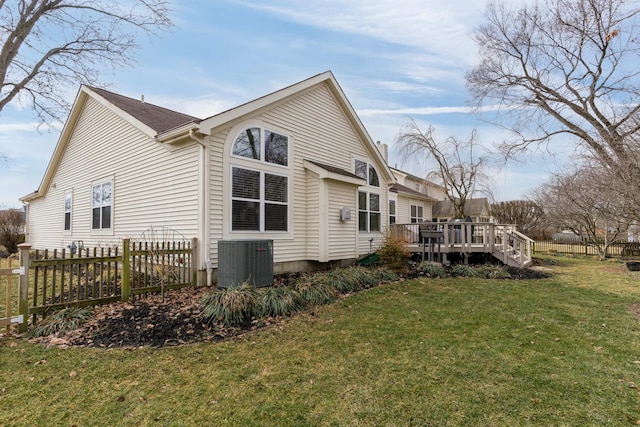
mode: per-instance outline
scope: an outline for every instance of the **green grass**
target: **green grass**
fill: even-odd
[[[295,316],[285,322],[225,342],[191,345],[177,348],[104,350],[73,348],[46,348],[19,340],[0,341],[0,426],[102,425],[147,426],[215,425],[220,426],[520,426],[635,425],[640,418],[640,321],[628,309],[640,299],[640,279],[628,275],[621,264],[578,259],[562,258],[552,278],[540,280],[490,280],[475,278],[448,278],[413,280],[379,286]]]

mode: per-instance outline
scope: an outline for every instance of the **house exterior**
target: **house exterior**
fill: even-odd
[[[332,73],[325,72],[204,120],[86,85],[81,87],[39,189],[21,199],[27,206],[27,240],[34,248],[63,249],[81,241],[85,247],[118,245],[123,238],[140,239],[151,229],[173,230],[177,236],[198,237],[198,267],[201,272],[217,268],[219,241],[255,239],[273,240],[274,272],[310,269],[322,263],[352,261],[382,243],[388,227],[390,198],[430,201],[429,197],[407,194],[400,189],[389,191],[396,181],[383,156],[366,131]]]
[[[478,198],[468,199],[465,204],[464,209],[465,217],[470,217],[472,222],[485,223],[492,222],[492,218],[490,210],[490,206],[487,197],[483,198]],[[447,199],[436,202],[433,208],[433,220],[437,222],[445,222],[456,219],[457,214],[455,213],[453,203]]]

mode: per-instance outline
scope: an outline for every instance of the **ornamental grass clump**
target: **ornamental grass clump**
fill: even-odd
[[[335,288],[341,294],[351,293],[360,290],[360,282],[352,270],[348,269],[338,269],[321,274],[325,277],[326,282]]]
[[[259,311],[262,316],[269,317],[286,316],[302,310],[305,306],[305,301],[297,290],[283,286],[278,287],[269,287],[260,289],[259,293],[261,297],[260,302],[260,307]]]
[[[511,277],[510,273],[503,267],[490,264],[485,264],[476,268],[477,276],[486,279],[507,279]]]
[[[390,282],[398,280],[398,274],[396,274],[396,272],[389,269],[385,267],[380,267],[373,270],[372,269],[372,274],[376,277],[378,281],[390,281]]]
[[[477,275],[477,271],[472,267],[468,265],[464,264],[457,264],[452,267],[451,268],[451,274],[456,277],[476,277]]]
[[[246,282],[239,286],[223,289],[219,289],[204,296],[202,302],[204,309],[202,314],[203,318],[206,323],[221,323],[226,326],[243,326],[249,324],[259,311],[260,307],[260,296],[254,287]]]
[[[417,265],[417,270],[422,273],[429,277],[436,278],[443,277],[447,275],[446,269],[440,264],[426,261],[424,261]]]
[[[77,329],[91,318],[93,311],[91,307],[71,307],[54,312],[49,316],[44,318],[28,335],[33,338],[38,337],[42,337],[57,334],[64,334],[67,332]]]
[[[352,276],[358,283],[360,289],[370,288],[378,284],[379,279],[373,270],[360,266],[354,266],[346,269],[348,274]]]
[[[309,304],[316,305],[330,304],[337,299],[337,293],[336,289],[325,281],[324,275],[320,276],[304,276],[300,278],[294,283],[294,287],[302,297],[305,302]]]

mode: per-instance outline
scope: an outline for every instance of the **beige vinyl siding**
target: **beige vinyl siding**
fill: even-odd
[[[230,150],[238,131],[244,128],[244,123],[261,123],[268,128],[287,134],[290,138],[289,176],[290,180],[290,228],[288,237],[274,237],[274,262],[282,262],[304,260],[319,260],[319,254],[314,246],[317,236],[308,233],[315,228],[308,225],[316,220],[317,212],[306,204],[311,198],[307,196],[308,184],[307,173],[303,165],[303,160],[311,160],[330,165],[353,172],[353,156],[372,159],[373,154],[365,148],[365,141],[361,140],[334,97],[323,83],[255,114],[240,119],[233,123],[234,127],[214,133],[211,138],[212,144],[218,146],[224,141],[225,146],[221,156],[216,160],[223,159],[222,164],[214,166],[214,154],[212,149],[211,187],[212,197],[212,221],[218,220],[213,211],[222,211],[224,222],[223,229],[221,234],[211,233],[212,241],[210,246],[215,247],[219,238],[229,236],[230,212],[226,207],[229,182],[214,181],[215,177],[228,175],[229,164],[235,162],[230,156]],[[381,166],[377,166],[381,181],[381,192],[382,216],[387,215],[387,197],[384,190],[388,186],[381,172]],[[343,253],[353,252],[353,242],[345,242],[332,246],[332,252]],[[256,233],[255,238],[271,238],[268,233]],[[218,262],[213,249],[210,253],[215,266]],[[356,207],[356,193],[348,205]],[[357,225],[357,210],[354,210],[355,218],[352,222]],[[217,190],[222,185],[222,193]]]
[[[345,184],[337,182],[329,181],[327,183],[329,197],[328,198],[328,260],[348,259],[358,257],[355,250],[358,237],[357,224],[357,208],[354,203],[357,196],[357,187],[353,185]],[[346,221],[340,221],[340,211],[343,207],[347,207],[351,209],[351,219]]]
[[[38,223],[38,229],[29,236],[30,243],[36,248],[56,248],[65,247],[73,241],[82,240],[86,247],[98,245],[117,245],[123,237],[141,238],[142,234],[151,227],[157,230],[167,227],[175,230],[189,239],[197,234],[198,187],[197,182],[197,146],[192,146],[171,152],[92,98],[88,97],[45,197],[33,201],[30,206],[30,220]],[[91,215],[92,185],[112,180],[112,229],[97,231],[91,229]],[[63,204],[64,192],[73,190],[72,224],[71,233],[63,231]]]

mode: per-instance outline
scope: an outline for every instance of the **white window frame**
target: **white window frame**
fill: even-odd
[[[90,230],[94,233],[105,233],[112,232],[114,224],[114,182],[113,177],[109,179],[106,179],[94,181],[91,185],[90,192],[91,190],[90,203],[90,216],[89,220]],[[103,204],[102,195],[100,206],[94,206],[94,200],[93,196],[95,187],[101,186],[101,192],[104,185],[110,185],[111,191],[109,204]],[[109,227],[102,227],[103,219],[103,208],[107,207],[108,205],[110,209],[110,216]],[[94,228],[93,219],[93,213],[96,208],[100,208],[100,227]]]
[[[353,164],[353,173],[358,176],[366,180],[367,185],[376,188],[381,188],[380,181],[380,175],[378,171],[372,163],[368,160],[362,158],[354,157],[352,164]],[[366,177],[361,177],[363,176],[358,175],[356,166],[357,162],[366,163]],[[375,173],[376,177],[378,181],[377,185],[371,183],[372,177],[370,173],[372,169]]]
[[[287,133],[259,124],[248,124],[247,126],[243,126],[241,130],[237,132],[231,142],[230,155],[232,158],[241,160],[280,168],[289,169],[291,162],[291,136]],[[256,128],[260,129],[260,148],[259,159],[254,159],[250,157],[241,156],[234,153],[234,148],[240,134],[250,128]],[[278,163],[268,162],[265,160],[266,156],[265,152],[266,150],[266,138],[265,136],[267,132],[270,132],[278,134],[287,138],[287,160],[285,166]]]
[[[389,224],[395,224],[397,221],[397,200],[393,198],[389,198]],[[393,212],[391,206],[391,205],[393,202]]]
[[[64,195],[64,217],[63,228],[66,233],[71,233],[73,226],[73,191],[66,191]],[[67,199],[69,199],[69,203],[67,205]],[[67,215],[68,217],[68,227],[67,224]]]
[[[382,220],[382,210],[381,208],[383,200],[382,195],[377,192],[372,192],[365,189],[360,189],[358,192],[358,230],[362,233],[380,233],[383,227]],[[371,216],[377,214],[378,218],[379,230],[371,230]],[[371,195],[374,195],[378,197],[378,210],[376,211],[371,209]],[[360,193],[365,194],[365,209],[362,209],[360,203]],[[361,212],[365,214],[365,220],[364,229],[361,228],[362,222],[360,216]]]
[[[235,234],[242,233],[255,233],[276,234],[289,233],[291,225],[291,196],[290,198],[291,186],[289,175],[256,168],[252,168],[242,165],[238,165],[232,164],[230,168],[230,210],[230,232]],[[233,225],[233,201],[240,201],[257,202],[259,207],[258,230],[234,230]],[[252,199],[233,196],[233,169],[241,169],[259,173],[259,199]],[[286,192],[287,201],[285,202],[266,200],[265,195],[265,174],[286,178],[287,187]],[[266,204],[287,206],[287,215],[286,230],[266,230],[265,221],[266,223]]]
[[[414,204],[410,205],[410,223],[416,223],[423,222],[424,220],[424,207],[421,205],[412,205]],[[415,209],[415,216],[414,213],[414,207]]]

